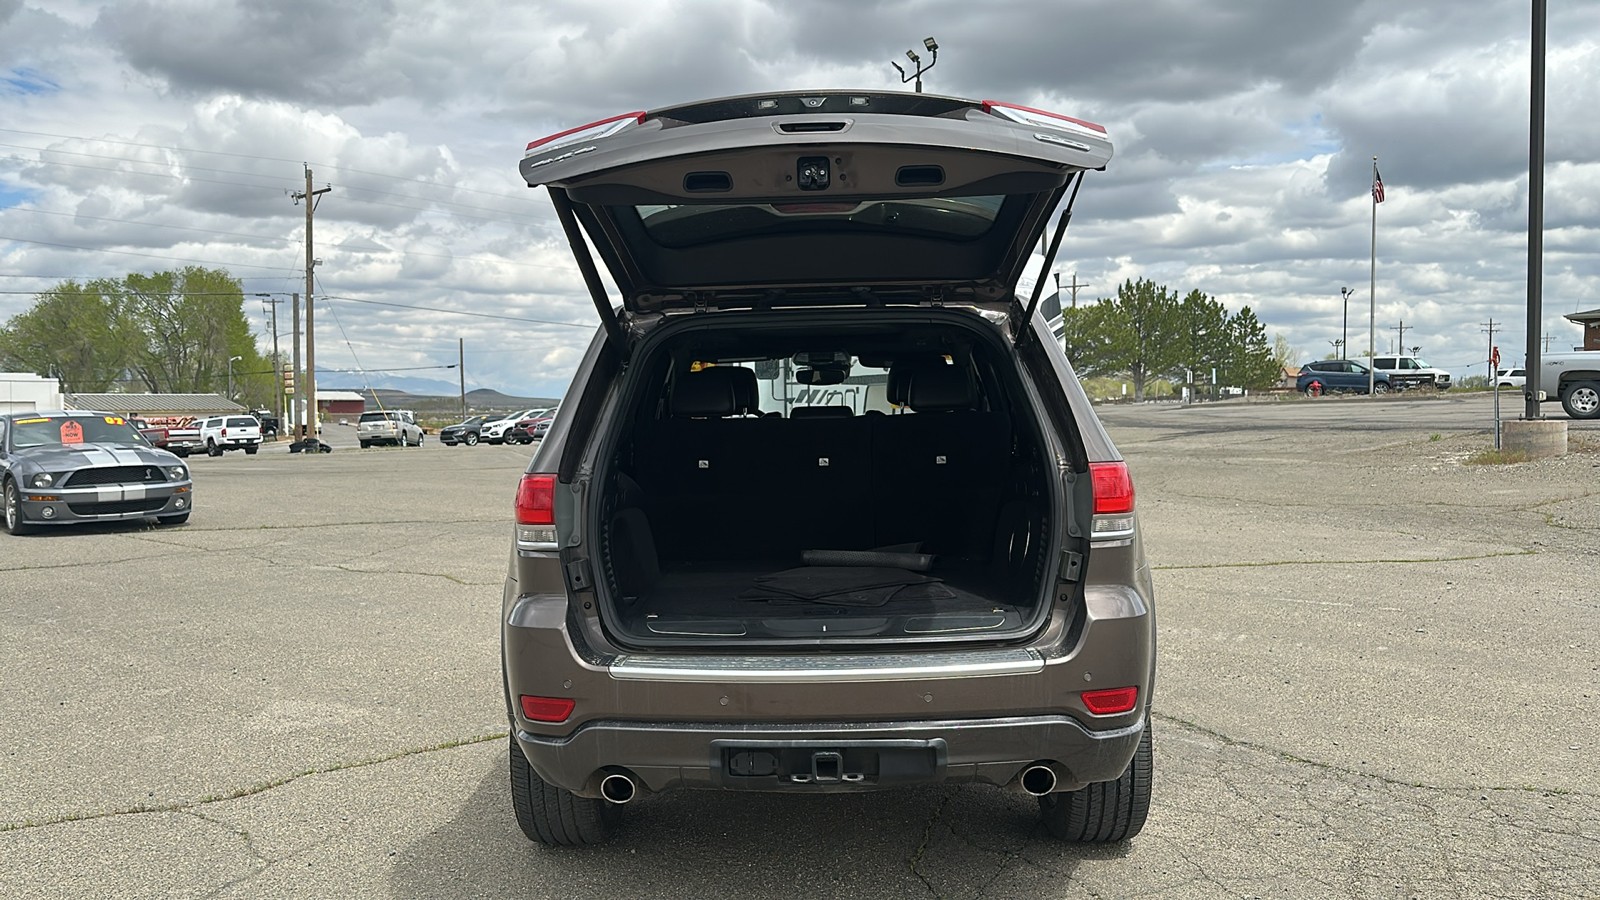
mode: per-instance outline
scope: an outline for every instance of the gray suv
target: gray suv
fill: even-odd
[[[642,794],[687,788],[803,794],[876,790],[939,782],[982,782],[1035,795],[1050,832],[1067,841],[1123,841],[1142,829],[1152,792],[1150,709],[1155,663],[1154,596],[1126,468],[1039,311],[1040,290],[1018,297],[1017,280],[1046,231],[1048,272],[1084,177],[1109,162],[1112,147],[1100,126],[1028,108],[917,94],[819,91],[726,98],[606,119],[529,145],[521,170],[529,186],[547,188],[602,322],[516,492],[514,538],[500,621],[513,809],[526,837],[551,845],[591,844],[611,836],[622,806]],[[615,300],[601,283],[602,264],[621,292]]]

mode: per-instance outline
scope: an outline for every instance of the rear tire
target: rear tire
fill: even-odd
[[[1574,419],[1589,419],[1600,417],[1600,383],[1589,381],[1572,384],[1562,398],[1562,405],[1568,416]]]
[[[359,442],[360,449],[368,449],[370,446],[370,442],[364,440]]]
[[[1376,395],[1386,395],[1390,390],[1390,385],[1383,382],[1375,382],[1372,387],[1372,392]]]
[[[1317,381],[1311,381],[1306,386],[1304,392],[1307,397],[1314,398],[1320,397],[1324,392],[1323,385]]]
[[[1147,719],[1135,754],[1124,773],[1114,781],[1090,784],[1076,791],[1048,794],[1039,798],[1041,817],[1052,835],[1061,840],[1082,843],[1108,843],[1129,840],[1140,832],[1147,818],[1151,797],[1153,762],[1151,722]]]
[[[570,792],[547,784],[533,770],[513,736],[509,742],[510,786],[514,811],[519,826],[528,839],[550,846],[584,846],[600,844],[609,840],[620,818],[620,809],[602,800],[578,797]]]
[[[475,433],[469,432],[465,438],[466,445],[473,446],[477,444],[479,440],[479,436]]]
[[[14,480],[7,478],[4,484],[4,523],[6,531],[12,535],[21,536],[34,533],[38,527],[23,521],[20,496]]]
[[[206,449],[207,455],[211,457],[219,457],[223,455],[223,450],[217,446],[214,440],[208,439]]]

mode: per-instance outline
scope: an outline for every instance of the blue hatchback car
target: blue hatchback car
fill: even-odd
[[[1370,376],[1371,392],[1384,395],[1391,389],[1390,376],[1382,371],[1372,373],[1365,364],[1351,360],[1334,359],[1313,361],[1303,365],[1295,389],[1311,397],[1337,392],[1368,393]]]

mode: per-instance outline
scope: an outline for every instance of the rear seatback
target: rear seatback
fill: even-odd
[[[999,487],[1009,469],[1010,421],[1006,414],[975,411],[977,389],[964,367],[942,365],[919,370],[909,379],[907,399],[914,413],[894,416],[802,415],[792,418],[757,417],[747,401],[753,374],[748,368],[716,366],[678,377],[669,406],[672,417],[660,422],[637,452],[639,481],[648,499],[647,510],[663,559],[686,561],[795,559],[806,549],[865,549],[920,540],[933,552],[981,558],[988,555],[1002,498]]]
[[[906,400],[913,414],[872,417],[874,467],[871,497],[875,516],[875,537],[880,546],[922,540],[928,552],[980,557],[987,555],[1009,466],[1011,423],[1006,413],[977,411],[977,388],[966,368],[952,364],[917,367],[910,376]]]

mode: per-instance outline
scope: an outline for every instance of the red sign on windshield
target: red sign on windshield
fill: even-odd
[[[84,439],[83,427],[77,420],[68,419],[63,421],[60,427],[60,435],[62,444],[75,444],[82,443]]]

